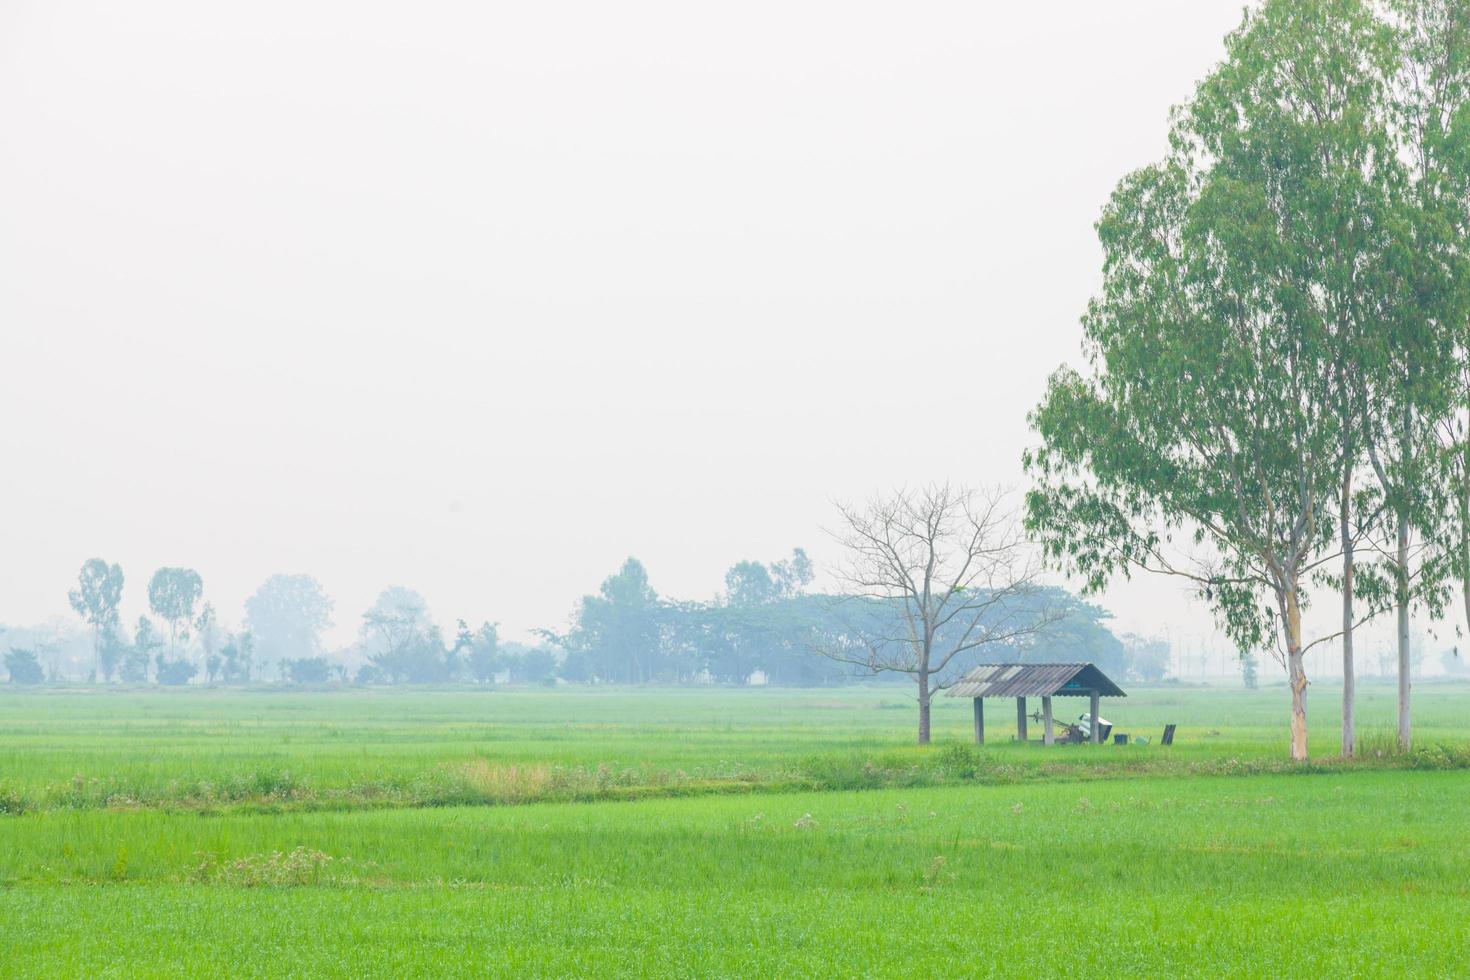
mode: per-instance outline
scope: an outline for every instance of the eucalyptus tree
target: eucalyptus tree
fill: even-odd
[[[106,680],[110,680],[116,661],[116,638],[120,623],[118,608],[120,603],[124,582],[123,569],[117,564],[110,564],[99,558],[91,558],[83,564],[79,573],[78,586],[68,593],[70,606],[94,629],[94,656],[98,673]]]
[[[1402,54],[1397,35],[1368,3],[1355,0],[1268,3],[1235,37],[1229,60],[1203,87],[1191,111],[1194,132],[1218,135],[1205,143],[1214,152],[1217,170],[1261,187],[1275,221],[1253,247],[1276,258],[1263,268],[1263,285],[1279,292],[1287,315],[1303,329],[1318,330],[1325,343],[1338,434],[1337,545],[1341,552],[1340,575],[1320,574],[1319,579],[1340,589],[1343,686],[1341,748],[1346,757],[1355,752],[1355,626],[1381,611],[1385,594],[1375,568],[1367,569],[1362,608],[1356,608],[1357,544],[1372,535],[1382,511],[1379,499],[1354,487],[1371,442],[1363,425],[1371,411],[1372,352],[1383,335],[1383,322],[1402,304],[1402,268],[1408,252],[1404,232],[1413,208],[1403,191],[1406,173],[1394,140],[1393,82]]]
[[[194,616],[194,609],[203,592],[202,577],[193,569],[178,567],[165,567],[157,570],[149,581],[148,594],[150,609],[168,623],[170,630],[169,653],[171,659],[176,659],[178,641],[182,638],[187,640],[189,626]]]
[[[1460,578],[1467,614],[1470,618],[1470,438],[1465,431],[1470,402],[1470,170],[1470,9],[1460,0],[1384,0],[1379,9],[1398,34],[1400,58],[1392,92],[1399,152],[1408,169],[1411,212],[1403,225],[1410,240],[1402,300],[1374,348],[1373,408],[1369,431],[1373,465],[1393,516],[1392,588],[1398,615],[1399,746],[1411,747],[1411,607],[1418,602],[1439,616],[1450,578]],[[1416,532],[1420,545],[1417,556],[1409,541]]]
[[[1395,94],[1404,54],[1401,34],[1366,0],[1313,0],[1269,3],[1234,36],[1229,59],[1204,85],[1189,114],[1194,132],[1217,135],[1204,143],[1213,153],[1215,170],[1260,186],[1276,221],[1253,247],[1277,259],[1263,269],[1262,285],[1279,291],[1287,314],[1304,325],[1318,324],[1326,344],[1338,431],[1337,545],[1341,552],[1340,573],[1316,576],[1340,590],[1343,686],[1341,744],[1344,756],[1355,750],[1355,626],[1381,611],[1394,589],[1385,587],[1377,565],[1366,568],[1359,587],[1358,546],[1374,543],[1383,523],[1385,493],[1360,487],[1359,472],[1375,452],[1372,421],[1389,327],[1407,306],[1406,269],[1412,267],[1417,214],[1407,165],[1400,152]]]
[[[1381,224],[1394,245],[1379,277],[1362,291],[1361,306],[1374,320],[1352,346],[1360,396],[1359,430],[1344,437],[1362,445],[1371,474],[1359,527],[1381,562],[1362,579],[1370,605],[1394,607],[1397,619],[1398,743],[1406,751],[1411,744],[1412,613],[1421,607],[1436,619],[1443,613],[1452,576],[1465,565],[1463,542],[1456,547],[1456,527],[1465,527],[1455,489],[1465,451],[1461,421],[1470,391],[1465,324],[1470,312],[1467,269],[1466,112],[1470,83],[1467,65],[1470,13],[1461,3],[1438,0],[1381,0],[1372,6],[1390,41],[1392,56],[1377,98],[1388,124],[1390,154],[1378,168],[1395,172],[1392,200]]]
[[[1084,576],[1090,589],[1137,568],[1183,576],[1211,604],[1224,628],[1245,651],[1260,647],[1274,634],[1290,681],[1292,758],[1307,758],[1305,651],[1337,635],[1306,639],[1301,621],[1312,581],[1336,555],[1331,510],[1351,500],[1356,410],[1350,393],[1359,385],[1352,352],[1376,312],[1363,298],[1378,296],[1392,253],[1394,159],[1382,110],[1385,73],[1393,62],[1392,36],[1366,5],[1348,0],[1268,0],[1227,39],[1227,57],[1176,115],[1169,159],[1123,180],[1097,226],[1105,257],[1103,290],[1083,320],[1091,374],[1061,369],[1031,420],[1042,441],[1025,459],[1038,484],[1028,498],[1028,523],[1055,562]],[[1346,599],[1344,628],[1352,629],[1351,598]]]

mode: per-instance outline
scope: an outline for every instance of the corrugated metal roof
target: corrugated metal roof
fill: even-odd
[[[1086,696],[1095,690],[1103,697],[1122,697],[1126,694],[1091,663],[1038,663],[1034,664],[993,664],[979,665],[946,691],[949,697],[1009,697]]]

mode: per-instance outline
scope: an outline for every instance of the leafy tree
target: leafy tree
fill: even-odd
[[[361,635],[368,662],[378,670],[383,678],[391,682],[424,683],[442,682],[450,679],[449,660],[439,628],[431,622],[426,602],[417,592],[397,585],[384,590],[363,616]]]
[[[1258,669],[1256,659],[1251,652],[1244,652],[1238,657],[1244,686],[1248,690],[1256,690],[1258,686]]]
[[[77,588],[70,591],[68,596],[71,607],[94,629],[94,652],[97,671],[106,680],[110,680],[116,665],[115,653],[116,647],[115,639],[119,623],[119,608],[124,582],[123,571],[118,564],[110,564],[99,558],[91,558],[82,565]]]
[[[791,558],[775,562],[771,567],[771,574],[776,584],[779,596],[787,598],[800,594],[814,581],[814,566],[804,550],[798,547],[793,549]]]
[[[174,686],[187,684],[198,672],[198,666],[189,659],[183,657],[171,658],[160,652],[156,657],[155,677],[158,683],[164,685]]]
[[[330,681],[334,672],[332,663],[324,656],[314,657],[283,661],[282,665],[287,679],[294,684],[324,684]]]
[[[114,621],[104,627],[98,664],[105,679],[110,680],[129,650],[129,645],[123,634],[123,629],[119,622]]]
[[[38,685],[44,681],[44,672],[35,651],[27,648],[12,648],[6,654],[4,659],[11,683],[18,685]]]
[[[1412,611],[1420,606],[1439,619],[1447,602],[1450,576],[1467,571],[1467,474],[1463,465],[1470,455],[1464,424],[1470,397],[1470,163],[1470,8],[1452,0],[1391,0],[1382,6],[1395,32],[1397,62],[1391,88],[1396,157],[1405,170],[1403,285],[1364,351],[1367,409],[1364,415],[1367,450],[1386,508],[1381,540],[1397,617],[1398,743],[1403,751],[1411,747]]]
[[[149,666],[154,652],[163,646],[161,640],[157,638],[152,622],[145,616],[139,616],[132,644],[125,650],[120,666],[120,677],[126,683],[147,683]]]
[[[724,578],[728,600],[731,604],[744,606],[755,605],[773,600],[779,595],[777,584],[764,564],[756,561],[742,561],[731,567]]]
[[[1143,683],[1157,683],[1163,679],[1168,671],[1171,651],[1169,643],[1164,639],[1156,637],[1145,637],[1132,634],[1126,634],[1120,638],[1128,657],[1128,667],[1126,676]]]
[[[200,575],[192,569],[177,567],[165,567],[157,570],[149,581],[148,592],[150,609],[169,624],[170,634],[168,648],[171,659],[177,659],[178,642],[181,638],[187,641],[189,625],[193,619],[195,606],[202,594],[203,584]]]
[[[122,601],[122,566],[107,563],[99,558],[89,558],[82,565],[75,588],[67,595],[74,611],[93,627],[93,650],[98,672],[104,680],[112,680],[112,672],[118,662],[110,655],[116,649],[115,638],[118,628],[118,606]]]
[[[629,557],[617,573],[604,580],[597,595],[583,598],[572,629],[566,637],[558,639],[568,650],[566,668],[572,678],[607,683],[645,683],[654,679],[668,665],[663,655],[661,611],[657,594],[649,584],[646,571],[639,561]]]
[[[525,684],[550,684],[555,678],[557,663],[554,653],[543,647],[518,648],[502,655],[512,683]]]
[[[1344,360],[1373,326],[1397,286],[1398,243],[1387,233],[1403,213],[1382,95],[1394,48],[1383,24],[1356,0],[1267,0],[1227,41],[1227,56],[1177,116],[1170,159],[1124,179],[1098,226],[1105,254],[1104,287],[1084,320],[1092,376],[1059,370],[1031,420],[1043,442],[1025,461],[1040,485],[1028,498],[1028,522],[1056,563],[1085,576],[1090,590],[1137,567],[1184,576],[1193,583],[1243,650],[1260,648],[1274,632],[1290,680],[1292,756],[1306,759],[1306,649],[1314,643],[1303,636],[1301,617],[1310,581],[1332,554],[1331,514],[1350,466],[1350,392],[1362,376]]]
[[[249,629],[228,635],[224,646],[220,649],[218,671],[220,678],[226,683],[243,683],[249,681],[252,667],[254,642],[253,634]]]
[[[321,634],[330,627],[333,602],[316,579],[307,574],[276,574],[267,579],[245,603],[245,622],[265,663],[313,657],[321,653]]]
[[[725,577],[727,600],[732,605],[750,606],[798,595],[814,580],[814,568],[804,549],[795,548],[790,559],[774,562],[769,567],[758,561],[742,561],[731,567]]]
[[[496,624],[484,622],[473,634],[462,619],[459,623],[461,640],[460,644],[464,652],[466,668],[471,678],[479,684],[493,683],[496,674],[500,669],[500,662],[498,628]]]

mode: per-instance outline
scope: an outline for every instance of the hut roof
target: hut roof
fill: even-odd
[[[1030,664],[980,664],[948,689],[946,695],[952,697],[1019,697],[1086,696],[1095,691],[1103,697],[1125,697],[1126,693],[1091,663],[1034,663]]]

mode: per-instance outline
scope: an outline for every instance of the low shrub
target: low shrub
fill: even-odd
[[[323,852],[298,846],[288,853],[276,852],[247,856],[223,863],[213,854],[200,854],[202,859],[189,876],[190,880],[201,883],[216,883],[240,887],[289,887],[324,883],[324,871],[333,858]]]

